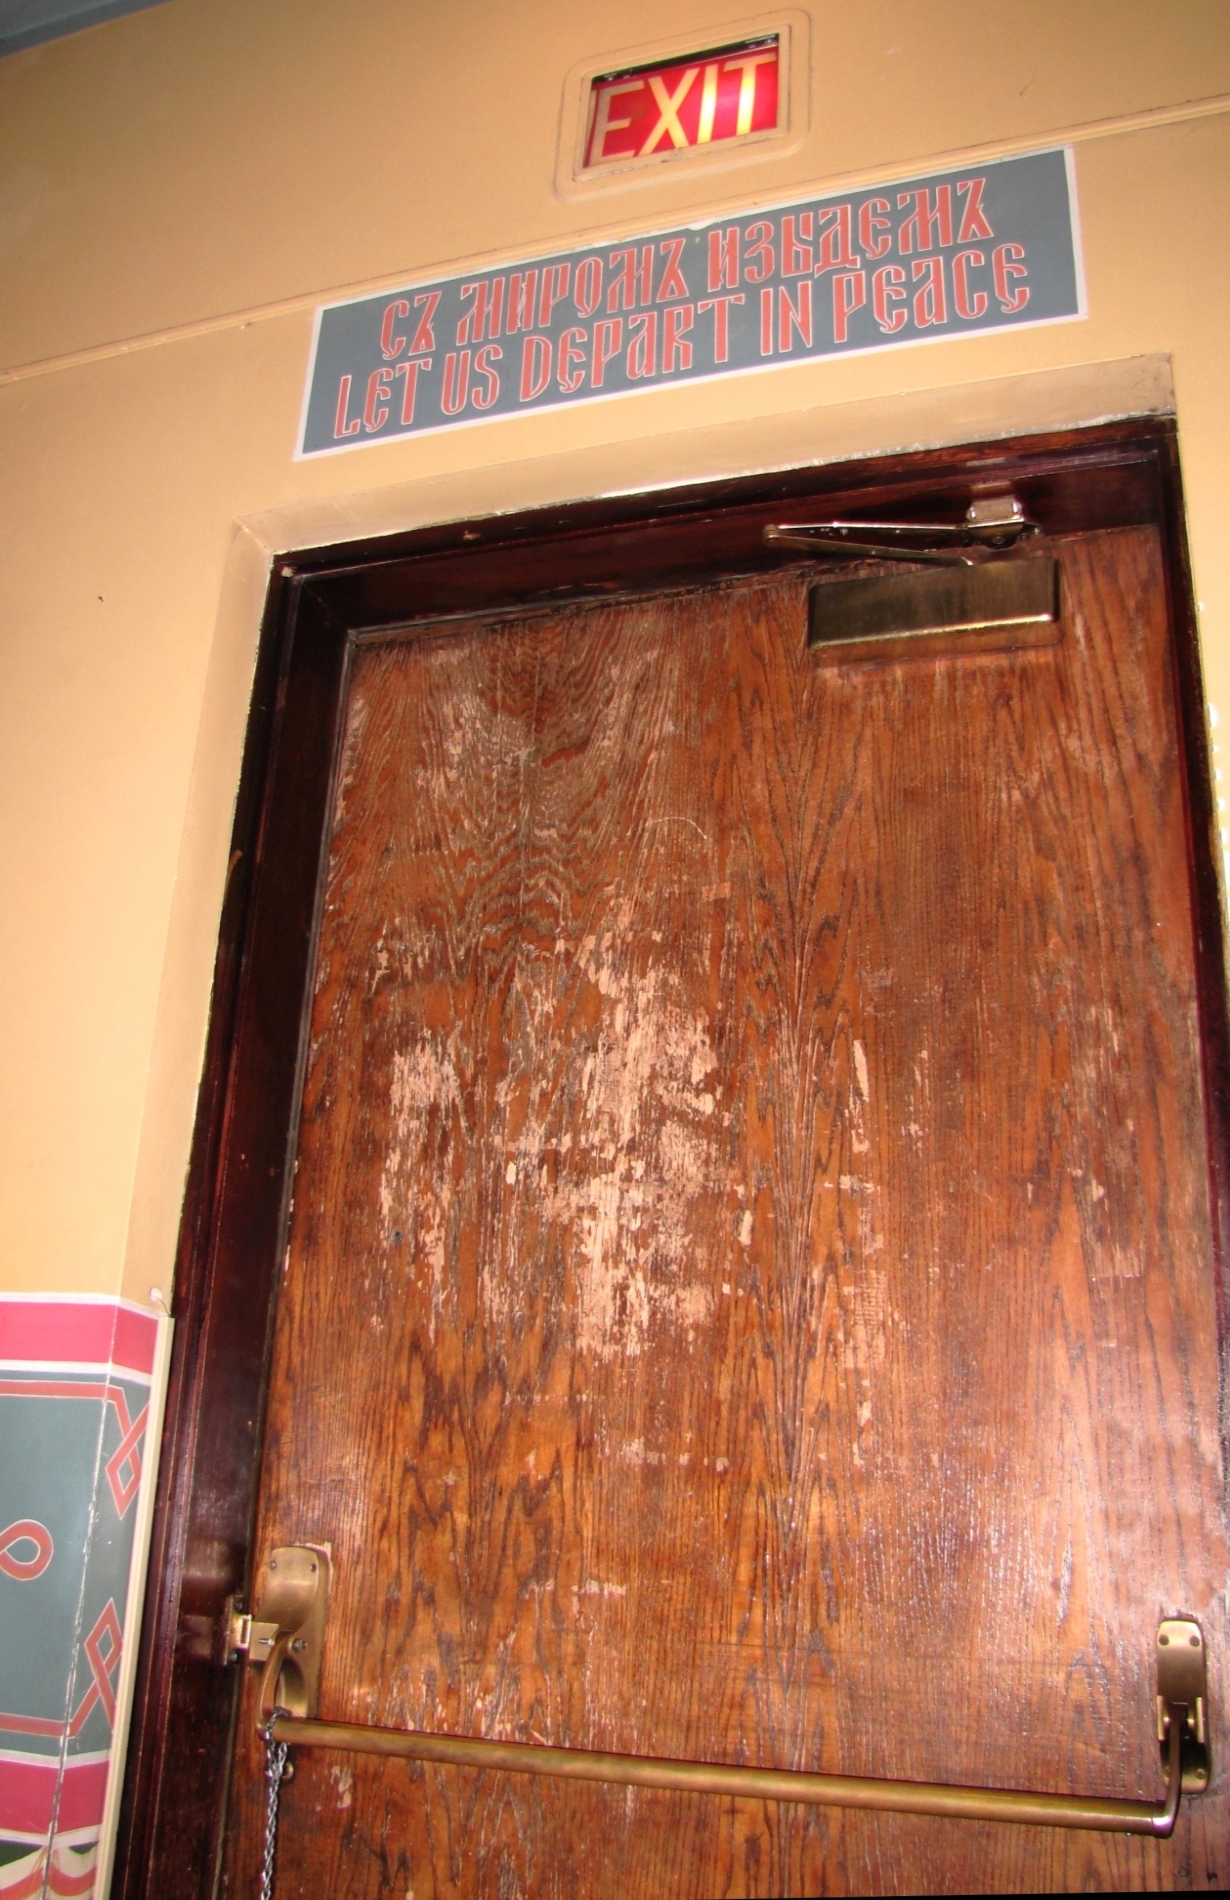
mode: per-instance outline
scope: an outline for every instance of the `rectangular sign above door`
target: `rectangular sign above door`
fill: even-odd
[[[838,196],[814,197],[537,257],[473,268],[321,307],[317,312],[296,456],[311,457],[500,417],[798,362],[1080,318],[1085,314],[1071,149],[1057,148],[877,185]]]

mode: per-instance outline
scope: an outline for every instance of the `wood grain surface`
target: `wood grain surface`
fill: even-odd
[[[289,1248],[279,1309],[258,1544],[329,1544],[336,1568],[320,1708],[326,1718],[781,1767],[1160,1797],[1151,1672],[1158,1616],[1197,1614],[1215,1660],[1226,1651],[1216,1319],[1186,846],[1161,565],[1152,529],[1061,538],[1066,634],[1052,650],[823,669],[805,651],[807,571],[392,640],[356,656],[329,863]],[[278,1900],[407,1900],[1067,1891],[1222,1886],[1230,1877],[1224,1792],[1190,1806],[1170,1844],[482,1776],[303,1751],[282,1799]],[[263,1793],[248,1698],[241,1720],[228,1891],[253,1893]]]

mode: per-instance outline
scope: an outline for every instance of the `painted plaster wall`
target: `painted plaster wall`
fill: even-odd
[[[1210,698],[1230,710],[1230,396],[1224,364],[1230,261],[1224,205],[1230,170],[1230,9],[1225,0],[1035,0],[1025,9],[1004,0],[812,0],[811,132],[795,152],[736,170],[672,173],[582,200],[553,189],[564,77],[574,65],[675,33],[713,44],[755,13],[735,0],[570,0],[170,0],[169,4],[0,60],[0,1082],[0,1292],[124,1296],[153,1313],[169,1284],[257,624],[270,556],[279,549],[537,502],[1166,406],[1169,358],[1182,438]],[[291,460],[315,303],[477,258],[514,257],[597,232],[621,233],[1072,136],[1090,303],[1085,322],[797,367],[395,443],[311,465]]]

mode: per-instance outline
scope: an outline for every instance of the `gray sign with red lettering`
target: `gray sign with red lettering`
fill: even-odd
[[[661,386],[768,369],[801,360],[870,351],[1077,318],[1085,314],[1070,152],[1057,148],[771,208],[406,285],[318,310],[297,454],[310,457],[518,413],[600,400]]]

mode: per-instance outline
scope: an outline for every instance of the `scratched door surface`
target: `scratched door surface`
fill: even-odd
[[[337,1567],[320,1702],[325,1718],[714,1761],[1161,1798],[1151,1672],[1158,1617],[1193,1612],[1225,1653],[1215,1314],[1187,867],[1160,557],[1150,528],[1060,539],[1066,633],[1057,648],[856,668],[818,667],[805,648],[808,574],[797,571],[642,600],[476,622],[361,648],[353,669],[324,900],[290,1241],[279,1311],[258,1544],[325,1542]],[[566,1784],[304,1751],[283,1796],[276,1891],[281,1900],[719,1896],[1119,1889],[1222,1884],[1230,1875],[1222,1797],[1191,1805],[1172,1843]],[[230,1892],[253,1894],[261,1814],[260,1765],[245,1704],[235,1777]]]

